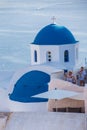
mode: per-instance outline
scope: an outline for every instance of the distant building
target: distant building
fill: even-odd
[[[66,98],[62,98],[62,94],[61,97],[61,99],[57,100],[59,99],[49,99],[48,104],[48,111],[55,112],[69,112],[86,113],[87,111],[87,106],[86,97],[85,97],[87,94],[87,89],[83,87],[80,87],[74,84],[58,79],[55,79],[51,80],[51,81],[49,85],[49,90],[55,90],[55,86],[56,86],[56,90],[68,90],[68,91],[67,96],[68,94],[68,93],[73,92],[77,93],[77,95],[71,96],[70,97],[66,96]]]

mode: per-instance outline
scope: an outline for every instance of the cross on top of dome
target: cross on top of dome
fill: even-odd
[[[55,23],[56,17],[54,15],[51,19],[53,24]]]

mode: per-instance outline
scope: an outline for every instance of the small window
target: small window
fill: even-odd
[[[51,54],[50,50],[49,52],[48,50],[48,54]]]
[[[68,108],[53,108],[53,112],[67,112],[80,113],[85,113],[85,109],[82,107],[74,108],[70,108],[66,107]]]
[[[53,108],[53,112],[56,112],[56,108]]]
[[[35,49],[34,54],[34,61],[37,62],[37,51]]]
[[[46,57],[48,62],[51,62],[52,60],[51,52],[49,51],[48,50]]]
[[[68,108],[68,112],[81,113],[82,113],[82,108]]]
[[[52,59],[48,59],[49,63],[51,60]]]
[[[70,51],[66,50],[64,52],[64,62],[69,62],[69,52]]]

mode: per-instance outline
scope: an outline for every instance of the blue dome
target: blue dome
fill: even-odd
[[[22,102],[26,103],[27,102],[44,102],[49,100],[47,99],[39,98],[31,97],[34,95],[42,93],[48,91],[48,82],[50,82],[50,75],[49,75],[46,73],[41,71],[35,70],[28,72],[23,75],[16,83],[14,87],[13,91],[10,95],[9,93],[9,98],[14,101]]]
[[[37,35],[36,36],[33,43],[31,44],[42,45],[57,45],[72,44],[77,43],[77,42],[74,37],[72,33],[65,27],[63,26],[59,26],[55,24],[52,24],[48,25],[41,29]]]

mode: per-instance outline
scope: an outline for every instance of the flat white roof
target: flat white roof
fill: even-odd
[[[58,90],[50,90],[46,92],[33,96],[34,97],[42,98],[53,99],[62,99],[67,98],[78,95],[78,93],[76,92],[71,91],[67,90],[60,90],[56,89]]]

